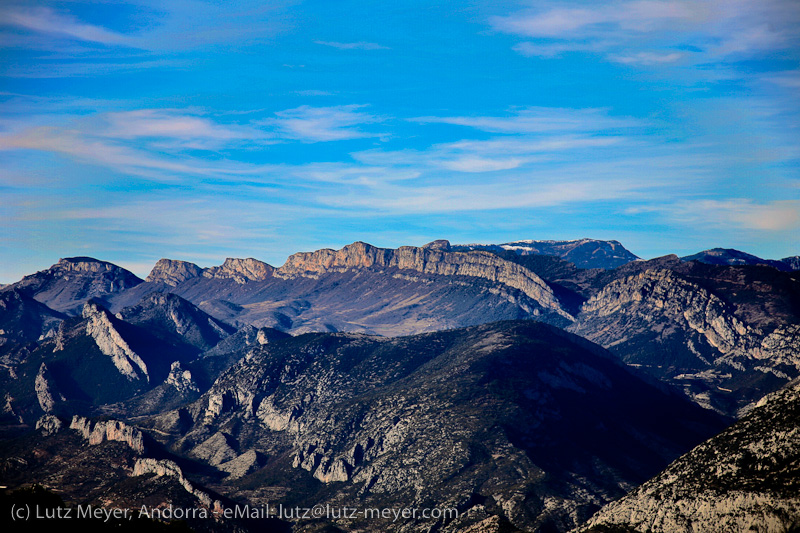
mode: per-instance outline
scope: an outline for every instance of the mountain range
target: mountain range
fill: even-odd
[[[128,508],[149,501],[207,510],[269,502],[307,507],[355,502],[364,507],[445,507],[458,510],[458,517],[401,522],[359,519],[191,521],[191,528],[216,530],[371,531],[516,531],[671,531],[686,523],[757,524],[760,511],[774,532],[800,525],[800,505],[791,497],[799,456],[792,419],[800,370],[800,275],[792,258],[771,262],[736,250],[714,249],[690,256],[641,260],[616,241],[578,240],[455,245],[441,239],[420,247],[380,248],[364,243],[294,254],[279,268],[255,259],[230,259],[210,269],[175,259],[160,259],[145,280],[117,265],[87,257],[68,258],[0,289],[0,379],[4,395],[0,448],[0,482],[14,488],[39,483],[72,503],[103,502]],[[88,467],[83,448],[106,459]],[[672,502],[671,511],[654,511],[655,502]],[[102,496],[91,480],[100,478],[108,496]],[[729,471],[739,473],[728,486],[721,481]],[[35,497],[15,492],[10,498]]]

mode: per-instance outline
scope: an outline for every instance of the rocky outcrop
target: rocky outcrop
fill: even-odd
[[[69,428],[74,430],[81,434],[87,440],[90,445],[95,445],[107,441],[116,441],[126,443],[136,454],[142,454],[145,450],[143,435],[141,431],[120,421],[115,420],[99,421],[94,422],[84,417],[75,415],[70,424]]]
[[[145,280],[149,282],[160,282],[173,287],[187,280],[198,277],[217,279],[232,279],[241,284],[251,281],[263,281],[271,276],[274,268],[268,264],[252,258],[241,259],[237,258],[227,258],[222,265],[208,268],[203,268],[193,263],[178,260],[164,259],[158,261]]]
[[[84,305],[82,315],[86,322],[86,334],[92,337],[102,353],[110,357],[115,367],[130,380],[138,380],[143,379],[149,382],[149,376],[147,366],[138,354],[134,352],[116,328],[113,321],[115,318],[106,310],[93,301],[89,301]]]
[[[429,249],[439,250],[444,251],[451,251],[451,243],[447,240],[441,239],[439,240],[435,240],[426,244],[422,246],[422,248]]]
[[[147,277],[145,281],[153,283],[159,282],[173,287],[191,278],[202,276],[203,269],[196,264],[184,261],[161,258],[155,265]]]
[[[57,417],[53,415],[47,414],[39,418],[36,423],[36,430],[41,432],[43,436],[48,436],[57,433],[63,426],[63,422]]]
[[[59,259],[58,263],[53,268],[57,268],[66,273],[72,272],[76,273],[83,272],[113,272],[121,268],[111,263],[96,260],[89,257],[74,257],[72,258],[65,258]]]
[[[258,469],[260,465],[258,454],[254,450],[250,450],[229,461],[217,465],[220,470],[228,473],[228,479],[238,479]]]
[[[794,271],[796,270],[800,270],[800,256],[792,256],[781,259],[781,261],[788,266],[790,270]]]
[[[21,290],[16,288],[10,288],[6,290],[0,290],[0,354],[10,351],[15,347],[26,343],[40,341],[53,335],[58,328],[59,323],[63,320],[65,316],[49,308],[31,297]]]
[[[571,316],[563,310],[550,287],[534,273],[519,265],[505,260],[489,252],[477,251],[468,253],[460,252],[447,252],[443,246],[423,248],[406,246],[395,249],[378,248],[362,242],[357,242],[338,250],[324,249],[308,253],[298,253],[289,257],[284,265],[274,271],[274,275],[283,279],[301,276],[313,277],[328,272],[341,272],[363,268],[394,268],[438,275],[474,277],[501,284],[521,292],[539,304],[542,311],[555,313],[571,320]]]
[[[230,437],[221,432],[218,432],[191,450],[190,455],[196,458],[203,460],[214,467],[233,459],[238,455],[229,442]]]
[[[735,305],[723,300],[712,292],[670,270],[651,269],[613,281],[584,303],[576,320],[567,329],[607,348],[616,353],[628,363],[681,388],[698,403],[729,415],[745,414],[750,403],[781,386],[800,374],[800,326],[793,324],[760,327],[750,326],[741,318]]]
[[[176,391],[181,394],[188,394],[192,392],[199,392],[199,388],[193,379],[191,371],[187,369],[183,369],[179,361],[176,361],[171,364],[170,372],[166,380],[166,384],[175,388]]]
[[[139,476],[153,474],[159,477],[165,476],[174,477],[186,491],[194,496],[204,505],[209,507],[213,505],[219,508],[219,502],[214,502],[208,494],[194,487],[185,477],[180,467],[173,461],[166,459],[141,458],[136,461],[132,476]]]
[[[800,413],[800,381],[795,381],[784,389],[767,397],[747,416],[720,434],[699,446],[672,464],[663,472],[622,499],[603,508],[579,532],[605,531],[611,528],[654,533],[676,533],[746,531],[769,533],[794,531],[800,522],[800,427],[796,424]]]
[[[252,258],[241,259],[235,258],[227,258],[221,266],[206,268],[201,275],[208,278],[223,279],[233,279],[238,283],[243,284],[249,281],[262,281],[267,279],[272,276],[274,269],[271,265]]]
[[[570,326],[570,330],[604,346],[613,345],[632,332],[623,328],[598,328],[597,324],[607,317],[626,315],[635,316],[644,321],[656,322],[665,319],[676,323],[701,335],[708,344],[723,354],[742,347],[748,335],[748,327],[733,315],[733,310],[717,297],[695,284],[684,280],[669,270],[649,270],[642,273],[610,283],[582,306],[579,321]]]
[[[59,394],[52,383],[52,379],[45,363],[41,363],[40,367],[35,379],[34,384],[37,400],[42,411],[49,414],[53,412],[57,400],[65,402],[65,398]]]

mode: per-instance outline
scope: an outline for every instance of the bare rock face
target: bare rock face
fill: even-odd
[[[789,269],[793,271],[800,270],[800,256],[792,256],[781,259],[781,263],[782,262],[787,265]]]
[[[36,395],[39,405],[44,412],[48,414],[52,413],[57,400],[64,401],[64,397],[59,394],[54,388],[50,375],[45,363],[41,363],[40,367],[35,379],[35,389]]]
[[[203,505],[210,506],[214,503],[209,495],[193,486],[185,477],[180,467],[173,461],[167,459],[139,458],[134,467],[133,476],[140,476],[149,474],[153,474],[159,477],[167,476],[175,478],[187,492],[198,498]]]
[[[440,239],[441,240],[436,240],[426,244],[421,247],[427,249],[432,249],[446,251],[450,251],[451,245],[448,240]]]
[[[237,258],[227,258],[222,265],[208,268],[203,268],[193,263],[165,258],[158,261],[146,279],[149,282],[160,282],[173,287],[189,279],[201,277],[216,279],[233,279],[238,283],[243,284],[249,281],[262,281],[270,277],[274,269],[268,264],[252,258],[241,259]]]
[[[597,295],[586,302],[581,309],[581,320],[569,329],[601,345],[609,345],[627,333],[620,330],[599,329],[594,325],[605,317],[617,316],[621,313],[640,316],[645,320],[655,321],[665,318],[677,322],[701,335],[708,344],[724,354],[742,345],[748,333],[747,328],[719,298],[693,283],[684,280],[667,270],[649,270],[637,275],[610,283]]]
[[[228,479],[238,479],[256,470],[259,466],[259,460],[257,452],[250,450],[229,461],[219,464],[218,468],[223,471],[228,473]]]
[[[584,303],[576,321],[566,328],[617,353],[628,363],[640,367],[655,376],[681,388],[698,403],[730,415],[743,414],[748,408],[749,403],[778,388],[800,374],[800,328],[795,324],[772,326],[766,329],[748,324],[738,316],[736,307],[697,284],[669,270],[652,269],[613,281]],[[748,394],[740,394],[742,386]]]
[[[229,437],[222,432],[218,432],[197,446],[191,451],[190,455],[197,458],[205,461],[213,466],[216,466],[233,459],[237,456],[236,452],[229,444]]]
[[[14,350],[15,346],[43,340],[51,336],[57,331],[59,323],[66,317],[32,298],[23,291],[15,288],[10,288],[6,290],[0,290],[0,354],[4,354]]]
[[[720,434],[697,447],[676,461],[663,472],[618,501],[606,506],[577,531],[606,531],[613,528],[629,531],[671,533],[747,531],[770,533],[794,531],[800,521],[800,428],[797,424],[800,414],[800,381],[795,380],[785,388],[764,398],[750,414]]]
[[[555,313],[571,320],[571,316],[563,310],[550,287],[535,274],[519,265],[500,258],[493,253],[477,251],[468,253],[446,251],[445,245],[422,248],[406,246],[394,250],[378,248],[362,242],[356,242],[337,251],[324,249],[308,253],[300,253],[290,256],[284,265],[275,271],[275,276],[286,279],[300,276],[312,277],[329,272],[341,272],[363,268],[395,268],[429,274],[474,277],[502,284],[520,291],[538,303],[543,311]]]
[[[155,265],[146,279],[147,282],[160,282],[170,286],[176,286],[180,283],[189,279],[202,275],[203,269],[196,264],[184,261],[162,258]]]
[[[144,446],[143,435],[141,431],[120,421],[113,420],[93,422],[86,418],[75,415],[71,422],[69,428],[74,430],[81,434],[92,445],[100,444],[105,441],[116,441],[125,443],[135,452],[139,454],[144,453]]]
[[[207,268],[203,272],[203,277],[223,279],[231,278],[241,284],[251,281],[262,281],[271,277],[274,270],[272,266],[264,262],[251,258],[242,259],[234,258],[227,258],[221,266]]]
[[[39,418],[36,423],[36,430],[41,432],[43,436],[48,436],[57,433],[63,426],[63,422],[58,417],[48,414],[46,414]]]
[[[180,393],[184,394],[190,392],[199,392],[199,389],[193,378],[190,370],[182,368],[179,361],[174,361],[171,366],[170,372],[167,378],[166,383],[176,389]]]
[[[84,305],[82,316],[87,320],[86,327],[86,334],[92,337],[102,353],[110,357],[118,371],[130,380],[142,380],[149,381],[148,369],[141,357],[133,351],[114,326],[109,312],[91,301]]]

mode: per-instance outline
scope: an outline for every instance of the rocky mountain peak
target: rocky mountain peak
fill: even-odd
[[[240,283],[248,281],[262,281],[267,279],[272,276],[274,269],[271,265],[253,258],[227,258],[221,266],[208,268],[203,271],[203,276],[211,278],[231,278]]]
[[[204,270],[196,264],[184,261],[161,258],[155,265],[146,279],[147,282],[161,282],[167,285],[175,286],[182,282],[192,278],[201,276]]]
[[[129,271],[114,264],[87,257],[73,257],[63,258],[49,268],[27,276],[3,290],[17,289],[54,310],[72,315],[79,314],[85,301],[91,298],[102,297],[121,292],[140,284],[142,280]]]
[[[117,319],[95,301],[91,300],[83,305],[82,316],[85,321],[85,331],[87,335],[94,339],[96,345],[103,354],[109,357],[120,373],[130,380],[137,380],[142,379],[149,381],[148,369],[145,363],[137,353],[135,353],[118,329]]]
[[[67,272],[110,272],[124,269],[114,264],[89,257],[73,257],[69,258],[63,258],[59,259],[58,263],[51,268],[51,270],[59,270]]]
[[[103,314],[107,314],[109,312],[100,304],[94,300],[89,300],[83,305],[81,314],[82,318],[86,319]]]
[[[278,269],[279,273],[285,276],[289,276],[309,274],[320,274],[332,270],[344,270],[354,268],[377,266],[387,266],[388,258],[391,254],[391,250],[379,248],[363,242],[357,241],[337,251],[330,249],[322,249],[312,252],[300,252],[289,257],[284,265]]]
[[[439,239],[440,240],[435,240],[424,245],[422,248],[428,249],[432,249],[446,251],[450,251],[451,247],[451,244],[449,240]]]
[[[734,249],[720,248],[712,248],[714,249],[705,250],[692,255],[680,258],[684,261],[697,261],[708,264],[717,265],[729,265],[733,266],[748,265],[757,265],[770,266],[779,270],[786,271],[793,270],[787,262],[764,259],[751,254]]]
[[[800,256],[792,256],[781,259],[781,262],[785,263],[791,270],[800,270]]]
[[[622,244],[614,240],[607,241],[585,238],[580,239],[560,241],[552,240],[523,240],[500,244],[500,248],[513,251],[521,255],[533,254],[546,255],[554,255],[573,263],[580,268],[593,268],[612,269],[638,259],[636,255],[627,250]]]
[[[207,350],[215,345],[222,339],[234,332],[234,328],[216,320],[190,302],[175,294],[154,292],[144,297],[137,305],[124,308],[118,313],[116,317],[128,322],[145,328],[153,334],[167,337],[178,343],[187,343],[201,350]]]

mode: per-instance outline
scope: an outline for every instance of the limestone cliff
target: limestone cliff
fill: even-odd
[[[41,363],[40,369],[36,376],[34,385],[37,399],[40,407],[45,413],[52,413],[57,401],[64,401],[64,397],[55,390],[52,379],[45,363]]]
[[[576,320],[568,329],[617,353],[627,362],[681,388],[697,402],[730,415],[746,413],[749,403],[778,388],[800,373],[800,325],[788,324],[763,328],[745,322],[738,314],[735,305],[725,301],[712,292],[670,270],[652,269],[613,281],[584,303]]]
[[[632,332],[608,327],[598,329],[597,324],[605,319],[623,314],[634,316],[650,322],[666,319],[673,321],[701,335],[705,342],[722,354],[744,345],[749,332],[747,326],[735,317],[732,310],[717,297],[697,285],[682,279],[669,270],[649,270],[642,273],[612,282],[585,303],[581,309],[580,320],[569,329],[601,345],[613,344]]]
[[[92,337],[102,353],[110,357],[115,367],[130,380],[136,380],[143,379],[149,382],[149,376],[147,366],[138,354],[134,352],[116,328],[108,311],[90,301],[85,304],[82,315],[86,322],[86,334]]]
[[[378,248],[362,242],[357,242],[338,250],[324,249],[306,253],[298,253],[289,257],[284,265],[274,271],[274,276],[286,279],[301,276],[312,277],[329,272],[342,272],[363,268],[394,268],[432,274],[480,278],[518,290],[539,304],[543,311],[555,313],[569,319],[573,318],[562,309],[552,290],[539,276],[521,266],[484,251],[462,252],[450,252],[443,243],[423,248],[404,246],[397,249]]]
[[[75,415],[72,419],[69,428],[75,430],[85,438],[90,445],[96,445],[106,441],[116,441],[126,443],[136,454],[142,454],[144,451],[144,445],[143,434],[137,429],[123,422],[115,420],[100,421],[94,422],[84,417]]]
[[[155,265],[147,277],[145,281],[150,282],[160,282],[170,286],[175,286],[186,280],[202,275],[203,269],[196,264],[184,261],[161,258]]]
[[[222,265],[208,268],[203,268],[193,263],[178,260],[164,259],[158,261],[145,280],[149,282],[160,282],[173,287],[189,279],[200,277],[215,279],[232,279],[241,284],[251,281],[262,281],[272,276],[273,267],[261,261],[251,258],[242,259],[234,258],[227,258]]]
[[[136,461],[132,476],[141,476],[149,474],[153,474],[158,477],[162,477],[166,476],[175,478],[186,491],[194,496],[204,505],[209,507],[213,505],[219,509],[219,502],[214,502],[208,494],[194,487],[191,483],[184,475],[180,467],[174,461],[167,459],[140,458]]]
[[[236,258],[227,258],[221,266],[211,267],[204,270],[202,276],[210,278],[223,279],[230,278],[242,284],[248,281],[262,281],[267,279],[272,275],[274,268],[270,265],[264,262],[251,258],[242,259]]]

